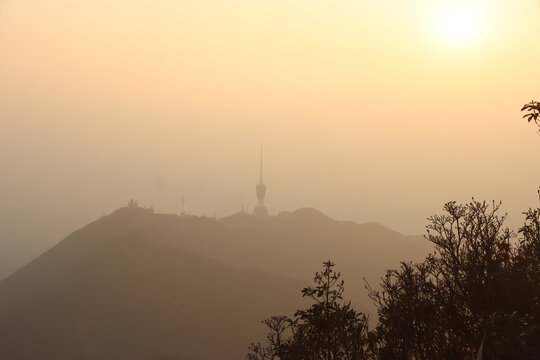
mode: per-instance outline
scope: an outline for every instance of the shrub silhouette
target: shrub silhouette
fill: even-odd
[[[295,312],[293,318],[279,316],[263,321],[269,328],[266,344],[252,344],[247,360],[273,359],[280,360],[350,359],[405,360],[495,359],[539,360],[540,353],[540,209],[525,212],[525,222],[517,235],[504,226],[506,215],[500,214],[500,204],[473,201],[462,206],[451,201],[445,205],[443,214],[430,216],[426,238],[435,245],[435,251],[420,263],[402,263],[398,269],[386,271],[379,288],[374,289],[366,283],[369,296],[377,304],[379,321],[375,331],[369,331],[366,316],[355,311],[343,298],[344,284],[331,261],[324,262],[323,271],[314,275],[315,286],[303,289],[302,294],[313,301],[312,307]]]
[[[483,359],[539,359],[540,355],[538,311],[539,273],[540,212],[531,210],[526,213],[526,223],[520,231],[522,237],[516,245],[513,240],[516,235],[503,226],[505,215],[499,215],[499,204],[490,204],[474,201],[463,206],[452,202],[445,204],[445,214],[433,216],[429,220],[427,239],[436,245],[435,251],[421,264],[402,263],[400,269],[387,272],[379,290],[370,289],[370,296],[378,306],[379,323],[376,330],[377,344],[376,359],[471,359],[483,342]]]
[[[297,311],[292,318],[284,316],[276,316],[262,322],[269,327],[266,345],[252,344],[247,359],[252,360],[272,359],[289,360],[297,359],[352,360],[368,359],[369,352],[368,331],[368,321],[366,316],[355,311],[351,306],[350,302],[343,301],[344,281],[340,279],[341,275],[332,268],[336,265],[330,261],[325,261],[322,272],[317,272],[314,279],[314,286],[302,289],[302,295],[311,299],[313,303],[311,307]]]

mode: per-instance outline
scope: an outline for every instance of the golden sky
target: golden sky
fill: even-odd
[[[520,212],[538,204],[540,138],[518,111],[524,103],[540,97],[540,1],[348,0],[192,0],[0,0],[0,161],[2,165],[0,238],[23,239],[37,235],[56,241],[79,226],[126,203],[131,196],[164,212],[178,212],[180,194],[184,194],[189,213],[225,216],[240,209],[240,204],[255,205],[259,143],[264,143],[268,209],[273,213],[308,206],[317,208],[339,219],[380,222],[403,233],[422,233],[428,215],[439,212],[445,201],[479,199],[502,200],[513,227],[521,222]]]

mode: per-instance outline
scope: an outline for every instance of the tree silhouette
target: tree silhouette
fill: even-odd
[[[538,311],[540,262],[538,258],[540,237],[540,210],[529,211],[526,216],[526,223],[520,231],[522,238],[517,244],[513,243],[514,234],[503,226],[505,215],[499,215],[499,204],[473,201],[463,206],[452,202],[445,204],[445,214],[432,216],[429,220],[427,239],[435,244],[435,251],[421,264],[402,263],[400,270],[388,271],[379,291],[369,289],[371,297],[378,306],[379,322],[377,329],[377,359],[470,359],[483,342],[484,359],[540,359],[540,353]]]
[[[323,271],[315,274],[314,285],[303,289],[301,294],[314,302],[309,308],[297,311],[292,319],[285,316],[273,317],[264,321],[269,330],[266,344],[252,344],[247,360],[351,360],[362,359],[385,360],[449,360],[478,358],[494,360],[540,360],[540,209],[530,210],[525,213],[525,222],[517,235],[504,226],[506,215],[500,213],[500,204],[473,201],[463,205],[452,202],[445,204],[443,214],[430,216],[426,238],[435,245],[435,250],[421,263],[403,262],[397,270],[388,270],[377,290],[366,284],[370,297],[377,304],[379,321],[375,331],[368,331],[367,318],[351,309],[350,302],[343,302],[344,284],[331,261],[324,262]]]
[[[266,345],[252,344],[247,359],[252,360],[272,359],[289,360],[353,360],[369,359],[370,350],[368,335],[368,321],[366,316],[356,312],[351,306],[351,302],[343,302],[344,281],[340,280],[341,274],[333,270],[335,264],[330,261],[325,261],[322,272],[317,272],[314,278],[314,286],[302,289],[302,295],[311,299],[313,303],[311,307],[296,311],[293,318],[283,316],[271,318],[262,322],[270,329]]]

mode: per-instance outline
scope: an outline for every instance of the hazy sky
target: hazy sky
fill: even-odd
[[[264,143],[267,204],[272,213],[309,206],[318,208],[333,217],[361,222],[376,221],[404,233],[423,233],[427,216],[438,212],[447,200],[502,199],[512,226],[522,223],[519,213],[538,203],[540,137],[518,112],[523,103],[540,98],[540,0],[479,1],[267,0],[0,0],[0,220],[0,236],[3,241],[58,241],[69,232],[121,206],[133,197],[161,212],[178,212],[181,193],[186,197],[186,210],[191,213],[223,216],[238,211],[242,202],[251,208],[256,202],[254,186],[258,179],[259,144]]]

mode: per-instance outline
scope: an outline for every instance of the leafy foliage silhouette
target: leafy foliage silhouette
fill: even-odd
[[[522,117],[528,119],[526,120],[530,123],[532,120],[540,129],[540,102],[536,101],[531,101],[531,102],[524,105],[521,110],[522,112],[524,111],[528,112]]]
[[[525,222],[517,235],[504,226],[506,215],[500,213],[500,204],[473,201],[461,205],[454,202],[445,203],[443,214],[429,217],[426,238],[435,245],[435,250],[421,263],[402,262],[398,269],[387,271],[379,287],[374,289],[366,282],[368,293],[377,306],[379,321],[375,331],[368,331],[367,317],[356,312],[343,299],[343,283],[330,260],[324,263],[323,271],[314,276],[315,286],[302,289],[302,295],[313,300],[313,306],[297,311],[292,319],[285,316],[273,317],[264,321],[269,329],[266,345],[252,344],[247,360],[375,359],[382,360],[448,360],[453,359],[540,360],[540,253],[540,209],[530,209],[525,213]]]
[[[540,263],[537,253],[540,240],[540,211],[532,210],[526,213],[526,222],[520,232],[523,236],[516,245],[513,240],[516,235],[503,226],[506,215],[499,215],[500,204],[473,201],[465,205],[458,205],[454,202],[447,203],[444,208],[446,213],[429,218],[427,239],[436,245],[435,251],[421,264],[402,263],[400,269],[389,271],[381,284],[381,290],[370,289],[370,297],[378,304],[379,323],[376,330],[377,342],[376,359],[471,359],[483,343],[483,357],[489,359],[540,359],[540,346],[538,342],[539,312],[538,293],[540,286],[538,275]]]
[[[330,261],[325,261],[322,272],[317,272],[314,278],[314,286],[302,289],[302,295],[311,299],[313,303],[311,307],[296,311],[293,318],[282,316],[273,317],[262,322],[270,329],[267,338],[267,345],[252,344],[247,359],[252,360],[272,359],[289,360],[317,360],[321,359],[328,360],[353,360],[368,359],[370,352],[368,329],[368,320],[366,316],[357,312],[351,307],[351,303],[343,301],[344,281],[340,279],[341,274],[332,269],[336,265]]]

